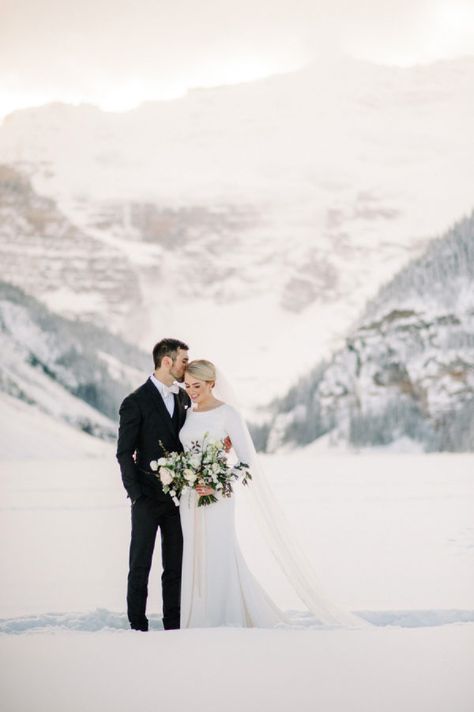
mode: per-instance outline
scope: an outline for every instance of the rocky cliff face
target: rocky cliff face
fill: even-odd
[[[54,200],[38,195],[33,189],[29,180],[11,166],[0,165],[0,261],[2,265],[2,279],[22,289],[41,300],[63,315],[93,322],[99,325],[117,327],[135,310],[140,302],[140,295],[136,278],[127,260],[119,251],[76,227],[62,214]]]
[[[358,446],[385,445],[405,437],[420,442],[425,450],[474,450],[474,213],[455,225],[445,236],[433,241],[423,256],[409,265],[391,280],[368,305],[362,318],[346,341],[345,347],[336,352],[330,361],[320,365],[274,405],[275,412],[266,447],[273,449],[285,444],[306,444],[324,435],[334,444],[343,442]]]

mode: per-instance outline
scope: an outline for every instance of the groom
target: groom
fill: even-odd
[[[124,399],[121,405],[117,453],[124,486],[131,501],[131,535],[127,599],[127,611],[131,629],[147,631],[146,605],[148,589],[148,581],[157,531],[160,528],[163,572],[162,577],[163,625],[165,629],[176,629],[180,627],[180,600],[182,553],[183,543],[179,512],[169,494],[164,494],[160,481],[150,469],[150,461],[159,459],[163,454],[163,448],[168,451],[183,451],[178,435],[186,417],[186,410],[190,405],[190,397],[175,383],[184,381],[185,368],[188,361],[188,345],[176,339],[164,339],[155,345],[153,352],[155,371],[145,383]]]

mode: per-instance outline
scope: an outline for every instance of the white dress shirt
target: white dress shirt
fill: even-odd
[[[158,379],[153,373],[150,378],[162,397],[166,407],[171,417],[173,416],[174,410],[175,405],[173,392],[176,388],[175,383],[174,386],[173,391],[167,386]]]

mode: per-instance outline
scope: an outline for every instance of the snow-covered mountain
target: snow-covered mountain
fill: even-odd
[[[147,103],[124,114],[107,113],[90,106],[53,105],[13,113],[0,125],[0,160],[32,179],[33,193],[24,192],[10,209],[13,229],[1,231],[10,279],[45,301],[52,310],[69,317],[72,312],[107,326],[147,350],[159,336],[175,335],[190,343],[193,356],[208,356],[225,366],[246,404],[257,404],[283,392],[318,359],[334,351],[366,302],[396,271],[422,252],[429,239],[471,209],[474,178],[474,143],[468,140],[474,120],[474,58],[401,69],[346,59],[240,85],[192,91],[179,100]],[[50,252],[36,275],[32,255],[42,256],[43,248]],[[54,212],[54,225],[44,219],[43,210]],[[39,219],[30,206],[41,203]],[[30,259],[20,260],[27,248]]]
[[[38,301],[10,284],[0,281],[0,394],[2,417],[7,412],[21,421],[36,422],[41,431],[52,431],[52,420],[60,421],[86,433],[112,440],[116,435],[116,422],[119,404],[125,395],[143,380],[143,373],[150,369],[150,358],[104,329],[82,322],[77,322],[63,318],[51,312]],[[26,450],[29,446],[29,439],[38,440],[38,433],[23,432]],[[66,428],[57,425],[57,439]]]
[[[274,404],[275,415],[269,428],[260,430],[260,437],[265,436],[267,448],[271,450],[283,445],[303,445],[323,437],[332,444],[349,443],[356,446],[385,445],[404,438],[418,441],[427,450],[474,451],[474,213],[458,222],[443,237],[433,241],[423,256],[412,262],[392,279],[368,305],[357,327],[346,340],[345,347],[336,352],[330,361],[321,363],[283,398]]]
[[[33,189],[29,179],[10,166],[0,164],[0,259],[2,266],[2,279],[26,291],[63,315],[70,317],[76,316],[103,326],[107,324],[118,325],[130,316],[130,311],[135,312],[141,300],[134,275],[127,262],[119,253],[73,225],[62,213],[54,200],[38,195]]]

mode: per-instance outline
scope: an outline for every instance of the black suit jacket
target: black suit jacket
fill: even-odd
[[[143,494],[163,500],[170,500],[169,494],[164,494],[160,481],[150,469],[150,461],[163,457],[163,449],[169,451],[182,451],[182,446],[179,440],[178,434],[186,419],[186,410],[190,405],[190,398],[181,388],[179,393],[174,395],[175,405],[173,419],[169,414],[161,395],[149,378],[142,386],[125,398],[121,405],[117,452],[117,459],[120,465],[123,483],[129,497],[134,500]]]

